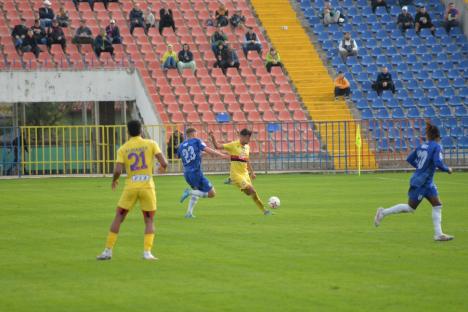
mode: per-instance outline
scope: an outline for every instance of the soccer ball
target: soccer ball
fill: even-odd
[[[280,199],[278,197],[274,196],[273,196],[271,197],[270,197],[268,201],[268,205],[273,209],[275,209],[279,207],[280,205]]]

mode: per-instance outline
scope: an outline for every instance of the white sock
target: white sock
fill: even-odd
[[[442,219],[442,210],[441,212],[442,206],[434,206],[432,209],[432,215],[434,230],[436,236],[438,236],[442,235],[441,223]]]
[[[199,197],[204,198],[208,197],[208,192],[204,192],[197,190],[191,190],[190,193],[192,196],[196,196]]]
[[[414,208],[413,210],[408,204],[398,204],[394,206],[383,210],[383,215],[386,216],[390,214],[414,212]]]
[[[189,214],[193,214],[193,211],[194,207],[196,204],[198,200],[198,197],[194,195],[192,195],[191,199],[190,199],[188,208],[187,213]]]

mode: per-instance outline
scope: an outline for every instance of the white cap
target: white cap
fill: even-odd
[[[47,0],[46,0],[42,3],[45,5],[51,5],[51,2]]]
[[[402,11],[408,11],[408,7],[407,6],[403,6],[402,9]]]

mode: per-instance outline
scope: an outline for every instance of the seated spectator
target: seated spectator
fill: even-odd
[[[386,67],[382,67],[382,71],[378,74],[377,79],[373,84],[372,87],[377,93],[380,97],[381,96],[384,90],[391,90],[394,95],[396,91],[395,88],[394,83],[393,83],[391,74],[388,72],[388,68]]]
[[[347,57],[352,56],[356,56],[358,51],[358,47],[355,40],[351,38],[351,36],[350,32],[345,32],[344,37],[341,41],[339,45],[339,52],[342,58],[344,63],[346,64]]]
[[[323,12],[321,16],[322,21],[323,19],[323,24],[326,26],[330,24],[341,24],[344,22],[344,18],[341,16],[341,12],[339,10],[335,10],[331,5],[330,1],[326,1],[324,7]]]
[[[29,30],[28,30],[26,35],[24,39],[23,39],[20,48],[19,46],[19,50],[22,54],[26,52],[31,52],[36,56],[34,57],[38,58],[41,51],[42,50],[38,47],[36,39],[34,38],[34,34],[32,29],[31,29]]]
[[[210,17],[206,20],[205,25],[205,26],[209,27],[213,27],[216,26],[216,20],[214,16],[215,15],[210,15]]]
[[[86,24],[85,20],[80,20],[80,25],[76,30],[75,34],[72,40],[73,43],[78,45],[83,44],[93,44],[94,40],[92,34],[92,32],[89,27],[86,26]]]
[[[215,55],[217,54],[217,50],[220,43],[224,44],[225,41],[227,41],[227,37],[224,33],[220,26],[217,26],[216,30],[212,35],[210,39],[210,43],[213,51]]]
[[[27,34],[29,29],[26,25],[26,20],[23,18],[21,18],[21,23],[15,26],[12,31],[11,36],[13,40],[15,48],[18,49],[22,46],[22,42],[26,36]]]
[[[278,54],[274,48],[270,48],[270,49],[266,56],[266,61],[265,65],[268,72],[271,72],[271,68],[274,66],[280,66],[282,69],[283,65],[281,62],[281,59],[279,53]]]
[[[386,2],[385,0],[371,0],[372,12],[374,13],[376,12],[376,8],[380,6],[384,6],[388,14],[390,12],[389,7]]]
[[[241,10],[237,10],[230,18],[229,21],[232,27],[235,28],[244,25],[246,20],[245,16],[242,15],[242,11]]]
[[[162,2],[162,9],[161,7],[159,14],[160,12],[159,31],[160,35],[162,35],[163,29],[167,27],[172,27],[173,30],[175,33],[176,29],[175,23],[173,18],[173,14],[172,10],[167,7],[167,3],[166,5],[165,2]]]
[[[231,67],[236,68],[239,70],[240,64],[237,54],[234,49],[230,48],[229,43],[225,41],[224,47],[219,46],[219,51],[220,51],[217,56],[217,61],[214,66],[214,67],[218,67],[222,69],[223,73],[225,74],[227,73],[227,69]]]
[[[397,22],[398,27],[400,28],[403,33],[405,33],[407,29],[413,28],[414,26],[414,20],[410,13],[408,13],[408,8],[407,6],[403,6],[402,9],[402,13],[399,14]]]
[[[149,31],[150,28],[155,27],[156,27],[156,19],[152,11],[152,7],[150,6],[148,6],[146,11],[144,15],[144,21],[145,25],[144,30],[145,30],[145,34],[148,35]]]
[[[108,37],[105,30],[101,30],[101,31],[95,39],[94,42],[94,51],[99,60],[102,52],[107,52],[111,54],[112,58],[114,58],[114,48],[113,48],[111,39]]]
[[[337,100],[339,96],[343,96],[346,98],[345,99],[349,97],[350,93],[350,84],[349,82],[345,77],[342,71],[338,72],[338,75],[334,82],[334,92],[335,100]]]
[[[65,11],[63,7],[61,7],[56,17],[56,18],[58,22],[61,27],[68,27],[70,22],[69,16],[67,11]]]
[[[110,22],[110,23],[106,28],[106,34],[113,44],[121,44],[122,42],[122,37],[121,37],[119,28],[116,24],[115,20],[113,18]]]
[[[179,145],[184,141],[184,137],[183,134],[176,129],[170,137],[167,143],[167,155],[168,159],[177,159],[177,156],[176,156]]]
[[[47,29],[47,44],[49,51],[50,51],[52,44],[60,44],[64,53],[66,54],[66,39],[64,33],[62,29],[59,25],[57,20],[53,20],[52,25],[51,27]]]
[[[401,7],[405,6],[412,5],[413,1],[414,0],[399,0],[399,4]]]
[[[249,27],[244,37],[243,50],[244,53],[247,58],[248,51],[257,51],[257,52],[261,58],[262,54],[262,46],[260,41],[258,37],[251,27]]]
[[[43,3],[43,7],[39,8],[39,18],[41,26],[45,28],[51,26],[52,24],[52,20],[54,20],[55,16],[55,15],[51,7],[51,3],[49,0],[45,0]]]
[[[190,50],[190,48],[188,44],[184,44],[182,49],[178,54],[178,58],[179,62],[177,64],[178,69],[181,74],[185,68],[190,68],[195,75],[196,69],[196,64],[194,60],[193,54]]]
[[[175,69],[177,68],[178,58],[177,54],[174,50],[173,52],[173,47],[170,43],[167,47],[168,49],[163,55],[161,59],[163,70],[167,71],[167,70],[171,69]]]
[[[419,34],[421,29],[424,28],[429,28],[431,31],[432,35],[436,36],[435,35],[435,28],[433,24],[432,23],[430,15],[428,14],[424,5],[420,4],[419,6],[418,4],[418,12],[415,16],[415,27],[416,33],[418,33]]]
[[[140,7],[139,3],[136,3],[133,8],[130,12],[129,14],[130,26],[130,34],[134,34],[133,33],[135,27],[140,27],[144,28],[144,16],[143,12],[140,8]]]
[[[39,20],[35,19],[34,24],[31,28],[31,30],[33,30],[34,37],[36,40],[37,44],[42,44],[47,45],[47,36],[46,31],[40,24]]]
[[[76,10],[79,10],[79,3],[82,2],[88,2],[89,5],[92,11],[94,11],[94,3],[97,1],[93,0],[72,0],[73,4],[74,3]],[[107,10],[107,6],[109,1],[107,0],[103,0],[104,4]]]
[[[446,10],[444,15],[445,27],[446,32],[449,33],[451,29],[452,28],[458,26],[459,24],[460,13],[453,2],[450,2]]]
[[[219,26],[223,27],[228,25],[229,23],[229,19],[228,17],[229,13],[224,4],[220,4],[219,8],[215,11],[215,15],[217,26]]]

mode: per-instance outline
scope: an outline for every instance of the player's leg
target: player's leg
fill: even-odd
[[[249,185],[244,185],[246,186],[240,190],[246,194],[246,195],[251,197],[258,208],[262,211],[264,215],[271,215],[271,212],[267,209],[265,208],[264,204],[260,198],[257,192],[251,184],[247,184]]]
[[[125,219],[129,211],[129,210],[119,207],[118,207],[114,218],[111,224],[109,232],[106,241],[106,245],[104,250],[101,255],[96,258],[99,260],[110,260],[112,257],[112,250],[116,242],[120,228],[120,226]]]
[[[427,200],[431,203],[432,207],[432,217],[434,229],[434,240],[439,241],[447,241],[452,240],[455,236],[448,235],[443,233],[441,225],[442,219],[442,204],[437,193],[436,186],[430,189],[428,193]]]
[[[420,189],[416,188],[410,187],[408,194],[409,199],[407,204],[398,204],[393,206],[389,208],[378,208],[374,220],[374,225],[379,226],[382,220],[387,216],[392,214],[405,213],[414,212],[423,198]]]
[[[144,249],[143,258],[146,260],[157,260],[157,258],[152,255],[152,249],[155,235],[154,222],[154,217],[156,209],[156,195],[154,189],[146,189],[140,191],[139,194],[140,203],[143,215],[145,227],[144,242]]]
[[[189,190],[191,197],[186,214],[185,213],[185,218],[193,218],[195,217],[193,213],[194,208],[200,197],[205,198],[205,197],[212,198],[216,195],[215,189],[210,181],[201,173],[196,179],[191,179],[191,186],[196,190]]]

